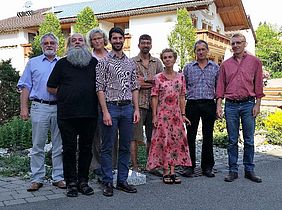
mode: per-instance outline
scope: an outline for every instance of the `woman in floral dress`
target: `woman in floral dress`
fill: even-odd
[[[189,155],[189,151],[186,134],[184,126],[184,122],[190,123],[188,119],[185,116],[185,80],[183,74],[175,72],[173,68],[177,58],[176,52],[171,49],[164,49],[161,54],[161,59],[165,67],[164,71],[155,76],[155,83],[151,92],[152,100],[153,122],[153,130],[150,150],[146,169],[151,170],[157,167],[163,167],[163,183],[170,184],[176,183],[177,184],[181,183],[181,179],[175,174],[175,166],[191,166],[191,160]]]

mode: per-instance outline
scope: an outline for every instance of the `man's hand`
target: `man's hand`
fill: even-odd
[[[29,115],[28,108],[24,107],[26,108],[21,108],[20,114],[20,118],[23,120],[25,120],[25,121],[29,119]]]
[[[112,126],[112,121],[111,116],[109,112],[105,112],[107,113],[103,113],[103,123],[108,126]]]
[[[136,124],[139,122],[140,118],[140,114],[139,110],[135,110],[134,112],[133,119],[133,123]]]
[[[260,112],[260,104],[257,104],[257,102],[253,108],[252,113],[253,117],[256,117]]]

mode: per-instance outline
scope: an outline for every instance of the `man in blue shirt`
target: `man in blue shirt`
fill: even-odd
[[[192,167],[188,167],[183,175],[188,177],[193,176],[194,170],[196,166],[196,150],[195,143],[200,118],[202,122],[202,129],[203,139],[201,161],[202,175],[209,177],[213,177],[215,176],[212,170],[214,165],[213,146],[213,129],[216,116],[215,89],[219,70],[219,66],[212,61],[208,60],[207,56],[209,49],[208,44],[203,40],[198,40],[194,46],[194,51],[196,55],[196,60],[188,64],[184,68],[184,72],[187,90],[186,93],[186,117],[190,120],[191,124],[187,126],[187,135],[190,154],[192,162]]]
[[[30,166],[31,168],[31,184],[27,191],[35,191],[42,187],[45,175],[45,165],[44,167],[45,156],[44,147],[48,138],[48,132],[50,129],[52,144],[52,173],[53,185],[60,188],[66,188],[63,175],[62,150],[62,142],[57,123],[57,105],[56,96],[47,92],[47,81],[52,70],[59,58],[55,55],[58,48],[58,39],[53,33],[47,33],[41,37],[40,42],[43,54],[39,56],[32,58],[29,60],[21,77],[18,82],[17,88],[22,92],[20,96],[21,106],[20,116],[24,120],[29,120],[29,100],[32,101],[31,105],[30,114],[32,126],[32,145]]]

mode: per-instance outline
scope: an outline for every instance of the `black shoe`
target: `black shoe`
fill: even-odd
[[[224,181],[228,182],[232,182],[236,179],[238,178],[238,173],[236,172],[229,172],[229,174],[225,177]]]
[[[78,191],[77,184],[73,182],[72,182],[68,184],[67,189],[67,195],[66,193],[67,197],[77,197],[78,195]]]
[[[94,193],[94,192],[93,188],[89,186],[87,182],[80,182],[82,183],[78,184],[78,192],[79,192],[85,195],[93,195]]]
[[[111,183],[107,183],[105,185],[104,183],[103,195],[105,196],[109,196],[107,197],[113,196],[113,185]]]
[[[194,175],[194,169],[191,167],[188,167],[184,168],[182,173],[181,174],[182,176],[187,177],[193,177]]]
[[[260,183],[261,181],[262,183],[262,180],[259,176],[255,175],[256,174],[252,171],[245,171],[245,178],[246,178],[254,182]]]
[[[137,189],[132,186],[128,185],[127,181],[126,181],[122,183],[118,183],[116,187],[116,189],[129,193],[137,193]]]
[[[215,177],[215,174],[211,171],[213,170],[207,169],[209,170],[203,170],[202,173],[203,175],[210,178]]]

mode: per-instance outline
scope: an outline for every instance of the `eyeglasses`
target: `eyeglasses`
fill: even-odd
[[[231,44],[232,46],[236,45],[240,45],[245,42],[247,41],[238,41],[236,42],[232,42]]]
[[[97,38],[93,38],[90,40],[95,41],[103,39],[103,37],[95,37]]]
[[[44,47],[45,46],[52,45],[56,45],[56,42],[52,41],[48,42],[43,42]]]

